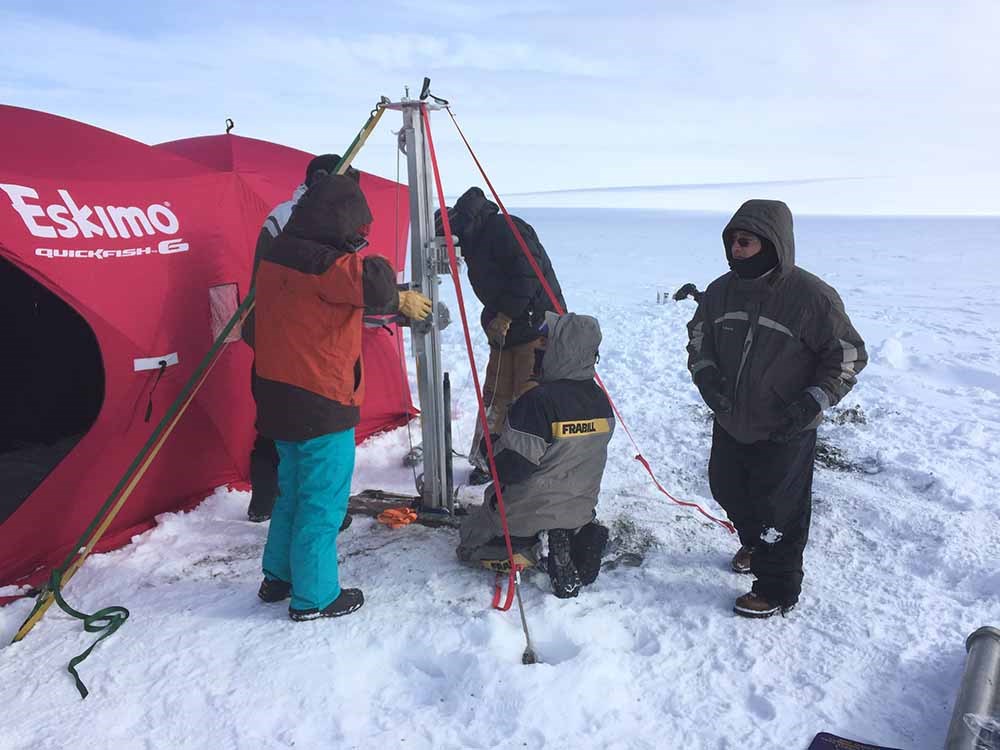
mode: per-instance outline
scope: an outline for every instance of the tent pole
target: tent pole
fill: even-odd
[[[441,108],[405,96],[401,101],[382,105],[386,108],[402,111],[403,128],[399,136],[399,143],[407,158],[411,236],[411,286],[431,300],[433,314],[428,320],[413,323],[410,329],[415,360],[421,418],[423,473],[417,487],[424,509],[453,511],[453,498],[450,490],[451,454],[448,445],[445,422],[449,409],[446,403],[441,352],[441,335],[435,317],[438,312],[440,275],[449,273],[448,260],[443,240],[435,237],[433,176],[420,107]]]

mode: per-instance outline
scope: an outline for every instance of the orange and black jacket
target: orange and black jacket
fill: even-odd
[[[373,217],[357,183],[347,177],[331,176],[312,186],[299,202],[286,225],[261,260],[256,279],[257,310],[255,335],[257,428],[261,434],[276,440],[299,442],[348,429],[358,424],[364,393],[361,346],[364,312],[389,313],[399,309],[395,273],[388,261],[379,256],[361,257],[355,250]]]

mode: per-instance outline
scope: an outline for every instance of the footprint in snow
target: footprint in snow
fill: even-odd
[[[752,713],[762,720],[767,721],[771,721],[775,719],[777,715],[776,709],[770,700],[763,696],[754,693],[749,696],[747,703],[747,707]]]

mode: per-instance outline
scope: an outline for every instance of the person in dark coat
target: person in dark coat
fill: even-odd
[[[688,364],[692,378],[715,417],[709,471],[711,491],[737,529],[742,545],[730,564],[734,571],[756,575],[751,591],[735,600],[735,613],[748,617],[766,617],[791,609],[799,599],[803,577],[802,561],[811,520],[811,493],[816,445],[816,430],[824,411],[848,394],[868,360],[864,343],[848,317],[840,297],[831,286],[796,265],[792,214],[785,203],[772,200],[749,200],[740,207],[722,232],[724,248],[731,270],[709,284],[689,325]]]
[[[597,320],[587,315],[546,313],[535,376],[539,384],[521,395],[511,406],[495,446],[495,461],[515,553],[515,563],[526,567],[536,563],[535,547],[541,532],[548,531],[548,570],[555,595],[561,598],[576,597],[581,586],[595,582],[609,530],[595,521],[595,511],[615,422],[609,399],[593,378],[602,334]],[[509,565],[495,493],[491,484],[485,494],[483,505],[476,507],[462,520],[458,556],[463,561],[483,564],[495,571]]]
[[[372,216],[358,184],[347,176],[323,175],[305,192],[285,226],[261,258],[256,280],[257,308],[255,332],[257,428],[262,435],[276,442],[279,492],[274,506],[262,563],[264,578],[258,594],[263,601],[278,602],[290,596],[289,615],[295,621],[350,614],[365,601],[359,588],[340,588],[336,539],[347,510],[355,452],[354,429],[359,421],[365,386],[361,348],[363,313],[395,312],[400,306],[393,267],[381,256],[360,257]]]
[[[479,187],[471,187],[459,198],[448,214],[452,231],[458,238],[473,290],[483,306],[481,323],[490,345],[490,355],[483,387],[483,396],[488,408],[488,423],[492,433],[499,432],[511,403],[533,385],[530,380],[538,344],[538,328],[544,320],[545,313],[557,310],[497,205],[487,199]],[[519,217],[511,217],[561,307],[565,311],[565,301],[552,264],[534,229]],[[469,459],[474,467],[469,483],[484,483],[490,480],[486,459],[482,451],[481,425],[478,419]],[[442,222],[438,216],[437,232],[443,234]]]
[[[338,154],[324,154],[315,157],[308,163],[303,183],[294,190],[290,199],[274,207],[265,220],[258,235],[255,250],[251,286],[255,285],[260,262],[268,253],[275,239],[283,229],[291,216],[298,202],[310,187],[321,179],[334,173],[341,160]],[[278,491],[278,453],[273,440],[257,432],[250,458],[251,497],[247,511],[248,519],[253,522],[262,522],[270,519]],[[401,313],[411,313],[417,308],[429,305],[429,301],[416,291],[406,291],[399,294]],[[242,324],[242,338],[253,349],[256,311],[252,310]],[[360,172],[348,166],[345,175],[360,184]],[[351,517],[345,515],[342,531],[350,525]],[[255,368],[251,369],[251,384],[255,379]]]
[[[247,511],[248,519],[253,522],[262,522],[269,519],[278,493],[278,454],[274,442],[257,432],[250,458],[251,497]],[[257,271],[261,260],[268,252],[274,240],[285,226],[296,204],[317,177],[332,174],[341,161],[340,155],[324,154],[314,158],[308,163],[303,182],[295,188],[289,200],[274,206],[266,218],[260,230],[255,247],[251,287],[256,283]],[[253,348],[256,310],[252,310],[243,322],[241,334],[244,341]],[[359,176],[356,170],[349,169],[347,173],[356,180]],[[255,378],[255,372],[252,366],[251,384]],[[345,523],[349,524],[351,516],[345,516]]]

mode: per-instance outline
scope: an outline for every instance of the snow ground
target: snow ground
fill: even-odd
[[[518,614],[490,611],[490,576],[455,563],[456,532],[412,526],[394,532],[360,517],[342,539],[342,579],[365,590],[366,607],[344,620],[290,624],[282,605],[263,605],[255,597],[266,527],[245,522],[246,494],[219,490],[191,513],[168,515],[124,550],[92,557],[67,589],[69,603],[88,611],[119,602],[131,609],[131,619],[80,667],[92,695],[82,703],[63,668],[92,639],[77,622],[53,609],[28,638],[0,655],[0,748],[52,748],[114,742],[125,748],[578,748],[803,748],[819,730],[910,750],[942,747],[965,659],[964,640],[978,625],[1000,625],[1000,513],[992,491],[1000,479],[1000,306],[994,250],[1000,219],[802,218],[797,223],[798,261],[837,287],[873,358],[855,390],[820,432],[831,465],[816,473],[814,518],[801,605],[787,617],[753,622],[733,616],[730,606],[750,582],[726,569],[737,541],[696,513],[673,506],[651,486],[620,429],[613,442],[598,513],[652,541],[642,566],[611,569],[574,601],[556,600],[542,575],[527,575],[523,590],[529,625],[543,664],[522,666],[523,641]],[[719,235],[727,216],[620,210],[525,209],[556,264],[570,309],[597,315],[604,329],[601,374],[650,462],[668,489],[717,513],[705,479],[711,422],[684,370],[685,327],[693,302],[656,304],[656,296],[693,280],[701,287],[725,269]],[[359,449],[356,486],[412,491],[412,479],[399,462],[409,443],[405,429],[374,438]],[[453,382],[456,447],[464,450],[471,437],[474,406],[460,328],[454,324],[445,334],[445,357]],[[25,600],[0,609],[0,639],[7,642],[31,607]],[[478,335],[477,359],[483,366],[487,349]]]

